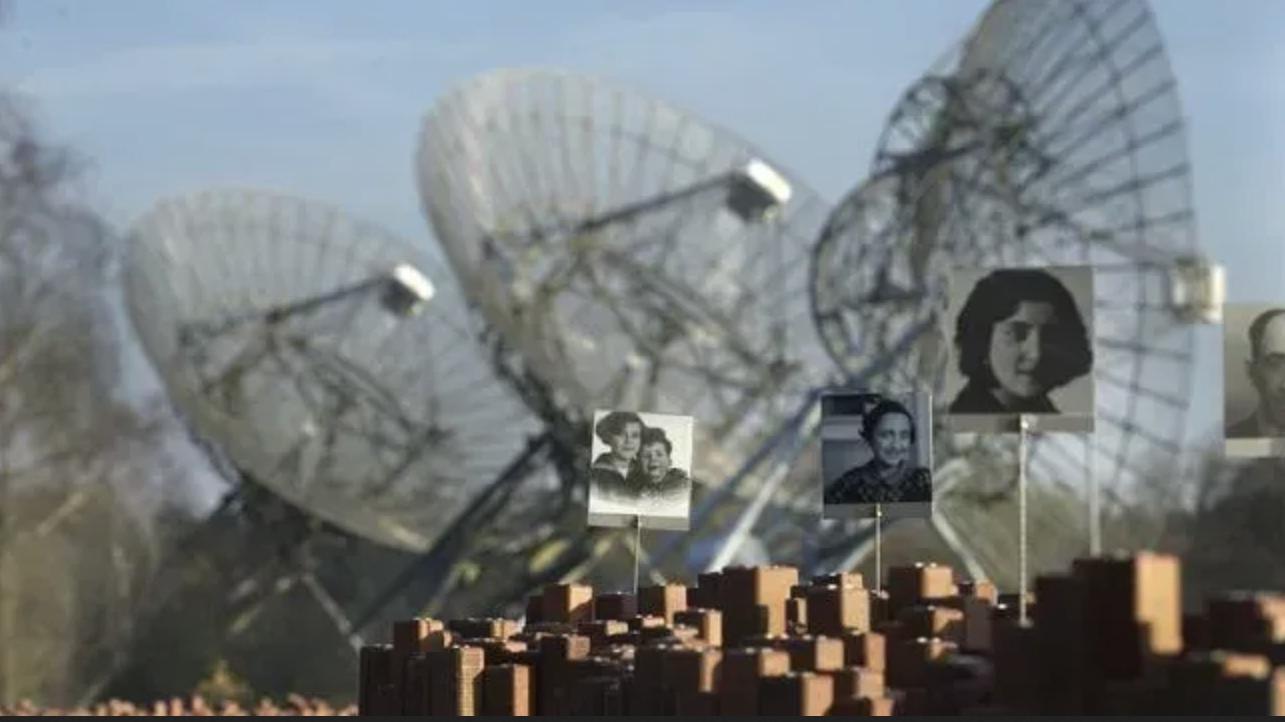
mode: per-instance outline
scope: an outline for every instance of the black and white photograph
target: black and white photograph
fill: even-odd
[[[931,396],[926,392],[884,393],[836,389],[822,394],[821,453],[823,516],[829,518],[873,517],[879,504],[885,517],[930,517],[932,513],[932,483]]]
[[[694,419],[690,416],[644,413],[625,410],[597,410],[594,417],[588,502],[589,525],[594,526],[631,526],[636,516],[647,529],[687,530],[689,522]]]
[[[1090,432],[1094,427],[1093,336],[1093,268],[1079,267],[960,269],[951,280],[947,320],[951,354],[944,381],[949,425],[955,430],[977,432],[1016,432],[1020,416],[1028,417],[1031,430],[1048,431]]]
[[[1224,308],[1224,401],[1225,453],[1235,458],[1285,456],[1285,302],[1275,304],[1247,304],[1229,305]]]

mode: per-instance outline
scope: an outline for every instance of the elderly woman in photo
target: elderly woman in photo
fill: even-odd
[[[958,370],[969,381],[948,407],[951,414],[1055,414],[1060,412],[1049,398],[1049,393],[1088,373],[1092,366],[1092,353],[1087,328],[1072,296],[1055,276],[1038,269],[1005,269],[992,272],[975,285],[958,316],[954,340],[958,353]]]
[[[663,515],[665,509],[676,509],[675,513],[681,513],[683,502],[689,488],[689,479],[684,471],[672,466],[672,444],[663,429],[647,427],[643,430],[638,464],[631,485],[645,505]]]
[[[593,430],[600,440],[609,447],[609,451],[599,455],[593,462],[591,469],[591,483],[597,494],[608,500],[623,500],[631,495],[631,479],[638,471],[637,457],[641,444],[644,426],[640,417],[632,412],[613,411],[602,418]]]
[[[931,476],[929,470],[915,465],[911,456],[917,442],[914,419],[906,407],[894,400],[884,399],[865,415],[861,435],[872,452],[873,458],[865,464],[850,470],[829,484],[824,493],[824,504],[890,503],[895,502],[928,502],[931,498]]]

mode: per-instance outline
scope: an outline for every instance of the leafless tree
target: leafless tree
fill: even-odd
[[[27,696],[51,702],[74,701],[87,676],[86,667],[129,633],[130,606],[135,603],[155,551],[144,496],[150,471],[146,467],[158,427],[152,415],[138,410],[119,396],[118,338],[109,281],[116,246],[113,232],[77,198],[75,183],[81,162],[71,153],[43,142],[16,97],[0,93],[0,705]]]

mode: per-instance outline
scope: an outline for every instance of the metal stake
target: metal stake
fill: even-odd
[[[634,547],[633,591],[636,600],[639,587],[640,565],[641,533],[642,525],[640,516],[634,514],[633,521],[633,525],[635,530]]]
[[[1095,463],[1091,435],[1085,437],[1086,453],[1086,465],[1089,487],[1089,551],[1091,556],[1096,557],[1101,554],[1102,540],[1100,490],[1099,481],[1095,472]]]
[[[882,544],[881,523],[883,514],[882,509],[882,504],[876,502],[875,507],[875,589],[877,594],[882,592],[881,582],[882,578]]]
[[[1027,489],[1026,450],[1030,419],[1023,413],[1019,418],[1019,448],[1018,453],[1019,495],[1019,622],[1024,626],[1027,622],[1027,577],[1028,573],[1027,504]]]

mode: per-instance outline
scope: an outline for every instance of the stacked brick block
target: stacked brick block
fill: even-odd
[[[1213,598],[1202,612],[1182,615],[1179,568],[1172,556],[1143,554],[1077,560],[1065,574],[1039,577],[1029,601],[1030,622],[1018,622],[1015,596],[1000,594],[990,583],[957,581],[949,567],[928,563],[889,569],[886,593],[868,591],[859,574],[845,573],[803,581],[791,567],[735,567],[700,576],[696,587],[668,584],[640,589],[638,594],[597,594],[582,584],[555,585],[528,599],[526,624],[504,619],[409,620],[392,625],[392,644],[370,645],[361,650],[359,707],[362,714],[497,715],[793,715],[1183,713],[1285,714],[1285,596],[1240,593]]]

